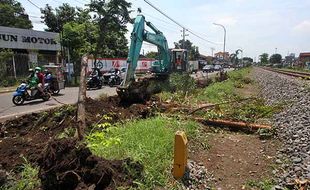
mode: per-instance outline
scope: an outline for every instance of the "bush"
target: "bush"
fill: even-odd
[[[2,80],[0,86],[7,87],[14,86],[18,83],[18,79],[17,81],[14,77],[7,77],[6,79]]]
[[[40,181],[38,177],[38,173],[39,169],[38,167],[34,167],[24,158],[23,158],[25,162],[21,167],[22,171],[20,174],[20,178],[16,179],[14,178],[16,177],[12,177],[14,181],[10,182],[3,187],[0,187],[0,189],[13,190],[29,190],[38,189],[40,186]]]
[[[196,86],[196,83],[194,79],[188,74],[183,74],[175,73],[170,76],[170,85],[172,90],[175,91],[179,91],[183,93],[184,95],[190,93],[191,93],[195,90]]]

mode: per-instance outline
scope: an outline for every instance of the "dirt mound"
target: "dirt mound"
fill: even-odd
[[[102,101],[95,100],[87,97],[85,106],[87,115],[86,119],[89,121],[94,120],[98,112],[102,114],[100,115],[108,114],[112,116],[114,120],[119,120],[137,118],[146,118],[150,113],[150,107],[145,104],[133,104],[129,106],[127,105],[121,104],[120,101],[119,97],[115,96],[111,97],[109,97]]]
[[[112,161],[103,159],[95,156],[91,154],[90,150],[83,145],[77,144],[75,140],[71,139],[63,139],[50,142],[39,160],[40,169],[39,174],[42,184],[42,188],[48,190],[56,189],[60,190],[87,189],[89,188],[97,190],[108,189],[114,189],[117,187],[128,187],[134,185],[134,180],[142,177],[143,168],[141,164],[134,162],[129,159]]]
[[[1,156],[0,163],[7,172],[13,169],[17,169],[23,162],[22,155],[32,163],[36,163],[38,157],[46,145],[48,141],[61,133],[66,129],[74,129],[76,126],[76,105],[70,106],[65,106],[40,113],[35,113],[26,115],[0,123],[0,154]],[[146,118],[152,112],[150,106],[141,104],[135,104],[128,106],[121,105],[118,96],[110,97],[101,100],[87,98],[85,103],[86,111],[86,122],[88,127],[98,122],[103,122],[101,119],[103,115],[108,115],[113,118],[112,122],[117,122],[128,119],[139,118]]]

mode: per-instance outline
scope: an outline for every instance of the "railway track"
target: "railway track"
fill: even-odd
[[[310,73],[303,72],[297,71],[291,71],[280,69],[269,68],[265,67],[266,68],[262,68],[269,71],[275,72],[286,75],[290,76],[295,77],[301,78],[306,80],[310,80]]]

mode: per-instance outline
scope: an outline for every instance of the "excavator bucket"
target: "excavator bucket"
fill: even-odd
[[[148,92],[147,89],[149,85],[149,81],[147,80],[141,80],[136,82],[137,81],[132,82],[130,86],[125,88],[126,87],[118,87],[117,89],[117,93],[123,103],[143,103],[149,99],[151,95],[151,92]]]
[[[144,103],[150,99],[152,95],[158,93],[162,91],[162,87],[161,85],[167,82],[167,76],[164,76],[160,77],[149,77],[139,78],[138,81],[131,82],[129,86],[126,88],[121,86],[116,89],[117,93],[123,103]]]

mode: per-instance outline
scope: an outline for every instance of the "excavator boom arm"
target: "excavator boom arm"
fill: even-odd
[[[127,72],[124,81],[122,85],[123,88],[128,88],[131,82],[135,80],[134,75],[136,68],[137,67],[141,49],[142,47],[143,41],[156,45],[158,49],[160,63],[159,68],[156,72],[164,73],[168,73],[170,68],[170,56],[167,41],[165,37],[162,32],[157,29],[152,23],[145,21],[145,17],[142,15],[138,15],[134,22],[134,26],[133,30],[131,34],[131,42],[128,55],[127,62]],[[145,31],[145,23],[149,27],[156,33],[150,33],[152,32]]]

